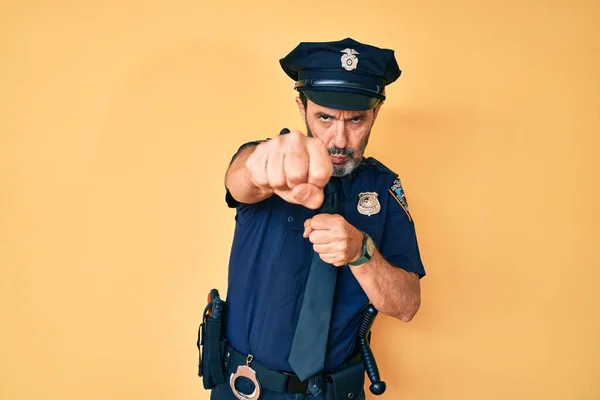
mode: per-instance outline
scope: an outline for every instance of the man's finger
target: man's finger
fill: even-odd
[[[325,262],[331,264],[333,264],[337,259],[337,255],[334,253],[325,253],[323,254],[319,253],[319,257]]]
[[[249,156],[246,162],[246,167],[248,179],[256,186],[262,188],[269,187],[268,176],[266,166],[267,168],[267,157],[268,153],[259,145],[255,151]]]
[[[309,227],[310,227],[311,222],[312,218],[309,218],[305,220],[303,225],[305,229]]]
[[[285,154],[281,147],[273,147],[268,155],[267,164],[267,173],[269,185],[272,189],[282,190],[287,188],[287,183],[283,167]]]
[[[307,219],[304,223],[304,228],[303,237],[307,239],[313,230],[310,226],[310,223],[311,219]]]
[[[332,228],[336,223],[340,217],[339,215],[335,214],[331,214],[321,213],[323,214],[318,214],[311,218],[310,226],[316,230],[328,230]]]
[[[307,183],[308,179],[309,157],[303,137],[302,133],[295,132],[287,135],[286,138],[284,163],[284,168],[287,186],[291,189],[298,185],[298,184]]]
[[[321,205],[323,201],[323,190],[317,188],[313,185],[307,184],[296,185],[292,190],[286,188],[282,190],[274,189],[274,193],[288,203],[302,205],[310,209],[318,209]]]
[[[324,196],[323,190],[311,184],[306,183],[295,186],[291,191],[291,195],[294,199],[297,204],[301,204],[308,208],[313,209],[317,209],[322,205]]]
[[[327,230],[315,230],[313,229],[309,236],[309,239],[311,243],[316,244],[328,244],[332,242],[331,235],[329,231]]]
[[[328,243],[324,244],[314,244],[313,247],[314,251],[320,254],[336,254],[335,251],[336,250],[333,245],[334,244]]]
[[[309,158],[308,182],[320,188],[324,188],[331,177],[333,172],[333,166],[326,147],[317,139],[306,144]]]
[[[305,227],[305,229],[303,233],[303,238],[307,239],[307,237],[308,239],[313,230],[309,227]]]

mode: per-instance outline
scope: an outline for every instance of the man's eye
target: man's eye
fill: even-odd
[[[358,122],[362,121],[362,118],[360,117],[354,117],[353,119],[352,117],[352,122]]]
[[[325,115],[321,115],[320,118],[323,121],[327,121],[329,120],[329,116]]]

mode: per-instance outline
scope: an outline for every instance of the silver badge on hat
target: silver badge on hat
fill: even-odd
[[[351,71],[357,68],[358,62],[359,61],[357,57],[356,58],[356,54],[359,54],[356,50],[348,48],[345,49],[340,52],[344,53],[341,58],[341,63],[343,68],[349,71]]]
[[[369,216],[379,213],[381,209],[381,206],[378,199],[378,194],[374,192],[363,192],[359,194],[359,198],[357,206],[357,211],[361,214]]]

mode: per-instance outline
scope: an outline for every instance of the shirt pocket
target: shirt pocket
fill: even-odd
[[[380,203],[380,209],[377,213],[369,215],[362,214],[359,210],[356,204],[351,204],[353,203],[346,204],[345,211],[345,218],[351,225],[360,230],[367,233],[372,238],[376,245],[380,244],[382,238],[386,220],[386,214],[387,210],[386,203],[386,195],[382,196],[379,196],[378,200]]]
[[[313,254],[314,253],[312,245],[308,239],[303,237],[304,227],[304,221],[315,214],[310,210],[300,206],[290,205],[285,207],[282,216],[284,227],[280,243],[279,254],[274,261],[273,270],[274,275],[273,284],[271,291],[271,303],[275,308],[279,308],[293,304],[304,290]]]

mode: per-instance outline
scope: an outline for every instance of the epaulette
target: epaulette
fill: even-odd
[[[372,157],[367,157],[369,158],[364,158],[361,164],[364,165],[363,168],[373,167],[378,169],[378,170],[382,172],[391,174],[392,175],[397,176],[398,174],[389,168],[381,162],[378,160]]]

